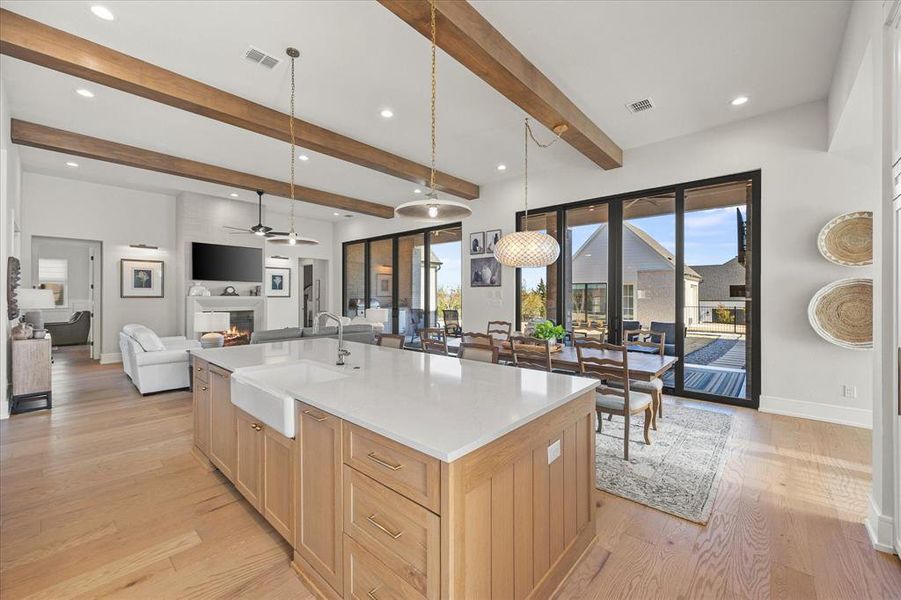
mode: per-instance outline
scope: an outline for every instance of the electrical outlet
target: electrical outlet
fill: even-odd
[[[842,396],[846,398],[853,399],[857,399],[857,393],[856,386],[846,384],[842,386]]]
[[[548,446],[548,464],[550,464],[556,460],[560,456],[561,450],[561,444],[559,439]]]

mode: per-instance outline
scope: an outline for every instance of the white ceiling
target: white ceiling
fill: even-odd
[[[484,1],[474,1],[475,7],[623,148],[635,147],[825,97],[847,17],[850,2],[604,2]],[[425,164],[428,160],[428,41],[376,2],[339,1],[273,2],[103,2],[117,18],[109,23],[92,15],[89,1],[55,2],[33,0],[1,2],[0,6],[276,109],[288,111],[288,63],[270,71],[242,59],[245,48],[251,44],[280,57],[288,45],[299,47],[297,116]],[[12,116],[277,179],[287,180],[288,144],[4,56],[0,64]],[[482,185],[521,174],[522,111],[445,54],[439,54],[439,169]],[[297,180],[300,184],[392,205],[413,199],[414,184],[308,151],[310,161],[298,162]],[[226,197],[231,189],[79,158],[77,170],[65,167],[66,157],[48,151],[22,149],[23,167],[29,170],[169,193],[187,190]],[[564,143],[533,157],[535,171],[588,160]],[[622,105],[649,95],[658,106],[651,112],[632,115]],[[337,220],[332,210],[304,204],[302,215]],[[744,107],[732,107],[728,100],[742,93],[752,98]],[[97,96],[87,101],[74,93],[75,87],[88,87]],[[378,116],[384,106],[396,113],[390,121]],[[495,170],[498,162],[509,165],[505,173]],[[253,193],[241,192],[242,199],[255,200]]]

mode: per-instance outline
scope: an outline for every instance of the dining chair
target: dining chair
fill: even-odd
[[[624,459],[629,460],[629,447],[630,425],[632,415],[644,412],[644,440],[647,445],[651,445],[650,430],[653,417],[653,400],[650,395],[632,390],[630,385],[628,361],[628,353],[626,347],[588,340],[577,340],[575,343],[581,374],[599,379],[599,384],[595,389],[595,400],[597,416],[597,433],[602,431],[602,415],[606,413],[624,416]],[[585,353],[592,350],[599,351],[609,351],[620,358],[607,356],[590,356]]]
[[[510,339],[512,332],[512,323],[505,321],[489,321],[488,324],[486,333],[501,341],[507,341]]]
[[[665,356],[665,347],[666,333],[662,331],[657,331],[650,329],[633,329],[623,331],[624,340],[628,340],[627,345],[628,351],[652,354],[657,354],[661,357]],[[633,390],[650,394],[654,402],[655,419],[652,425],[656,428],[656,418],[663,418],[662,411],[662,396],[663,382],[661,378],[656,377],[648,381],[635,380],[630,383]]]
[[[491,346],[495,346],[494,338],[489,334],[477,332],[463,332],[461,336],[461,343],[471,344],[475,344]]]
[[[459,311],[455,309],[445,309],[443,312],[444,326],[445,334],[448,336],[458,337],[462,331],[459,319]]]
[[[470,343],[464,342],[460,344],[458,352],[458,357],[462,359],[473,360],[495,364],[498,364],[498,350],[497,346],[477,343]]]
[[[443,328],[423,328],[419,331],[422,344],[422,349],[425,353],[441,355],[448,355],[447,337]]]
[[[417,337],[421,338],[420,331],[423,325],[424,310],[419,308],[410,308],[410,323],[411,327],[410,342],[412,345]]]
[[[379,334],[376,344],[379,346],[400,349],[404,349],[405,337],[406,336],[398,334]]]
[[[548,340],[527,336],[515,336],[511,338],[511,347],[513,362],[514,366],[527,368],[549,372],[552,371],[551,361],[550,344]]]

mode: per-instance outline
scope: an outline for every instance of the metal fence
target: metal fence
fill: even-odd
[[[685,320],[687,328],[690,332],[745,334],[746,329],[746,308],[742,307],[710,306],[685,306]]]

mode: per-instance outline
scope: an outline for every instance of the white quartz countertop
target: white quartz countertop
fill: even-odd
[[[297,361],[314,361],[329,369],[339,370],[345,377],[320,383],[290,384],[284,391],[298,400],[446,462],[451,462],[528,423],[592,389],[598,384],[594,379],[531,370],[350,342],[344,344],[351,352],[344,367],[336,367],[337,340],[328,338],[210,349],[192,349],[193,355],[232,372],[262,365],[280,365]],[[266,380],[266,369],[251,369],[242,376],[246,380],[257,379],[271,389],[274,381]]]

